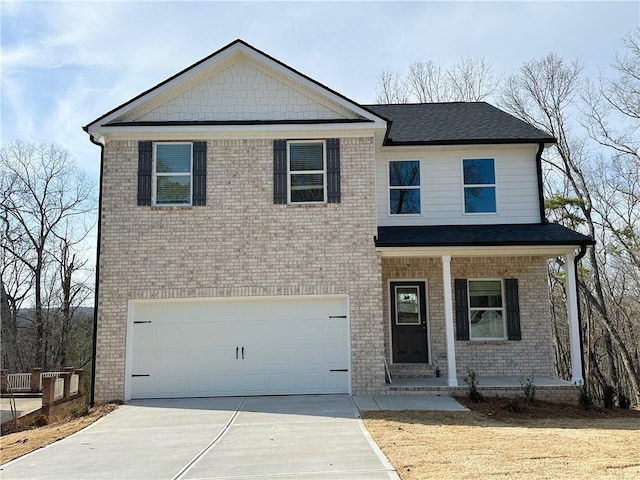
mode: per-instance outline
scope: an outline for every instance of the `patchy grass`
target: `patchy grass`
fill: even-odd
[[[63,422],[54,423],[42,426],[34,425],[29,428],[17,432],[4,435],[0,438],[0,464],[6,463],[14,459],[62,439],[88,426],[117,408],[117,404],[104,404],[91,409],[83,415],[72,418]]]
[[[491,399],[476,404],[459,398],[472,412],[383,411],[363,412],[363,419],[372,436],[397,470],[403,480],[499,478],[520,479],[635,479],[640,478],[640,410],[608,410],[597,408],[585,410],[576,405],[566,405],[535,401],[520,412],[512,412],[505,408],[510,399]]]

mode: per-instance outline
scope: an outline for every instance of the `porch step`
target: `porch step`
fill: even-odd
[[[393,364],[388,366],[392,378],[437,378],[436,369],[433,365],[427,364]]]

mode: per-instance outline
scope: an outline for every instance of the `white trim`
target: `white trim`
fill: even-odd
[[[481,341],[485,342],[496,341],[504,341],[508,339],[508,335],[506,321],[506,309],[505,300],[504,279],[500,278],[469,278],[467,281],[467,298],[469,331],[469,341]],[[484,310],[499,311],[502,313],[503,333],[503,337],[478,337],[476,338],[472,337],[471,328],[471,314],[472,308],[475,310]],[[470,289],[469,284],[473,281],[496,281],[500,282],[501,294],[501,302],[502,306],[500,308],[494,307],[472,307],[471,302]]]
[[[382,257],[440,257],[443,255],[448,255],[454,257],[481,257],[492,256],[496,257],[509,256],[541,256],[550,258],[572,252],[579,247],[575,245],[539,246],[463,246],[459,247],[455,246],[429,247],[377,247],[376,251],[380,253]]]
[[[344,294],[320,294],[318,295],[286,295],[270,296],[266,295],[256,296],[210,297],[196,297],[153,299],[129,299],[127,302],[127,328],[125,336],[125,364],[124,371],[125,375],[124,388],[124,402],[132,400],[131,391],[131,382],[133,355],[133,324],[135,313],[135,305],[140,304],[175,303],[199,303],[222,302],[255,301],[262,301],[267,300],[280,301],[287,300],[291,301],[309,299],[344,299],[346,310],[347,332],[348,336],[347,343],[348,392],[351,396],[353,392],[352,338],[351,319],[350,313],[351,309],[350,295]]]
[[[428,278],[395,278],[387,280],[388,312],[387,319],[389,331],[389,364],[395,364],[393,356],[393,323],[391,303],[391,283],[397,282],[418,283],[423,283],[425,288],[425,313],[427,329],[426,333],[427,337],[427,364],[432,365],[432,345],[429,308],[429,295]]]
[[[580,344],[580,329],[578,311],[578,300],[575,265],[574,262],[575,252],[564,255],[566,284],[566,295],[567,313],[569,332],[570,356],[572,375],[571,381],[577,385],[581,385],[585,382],[582,376],[582,354]]]
[[[447,385],[453,387],[458,387],[456,360],[455,353],[455,337],[453,307],[453,298],[451,284],[451,270],[450,265],[451,259],[451,255],[442,255],[441,259],[442,267],[442,271],[445,323],[445,334],[447,357]]]
[[[497,176],[496,161],[495,157],[491,157],[477,158],[473,157],[469,158],[462,157],[460,164],[461,168],[462,202],[462,212],[463,216],[478,216],[497,215],[499,212],[498,204],[499,206],[498,197]],[[484,187],[493,187],[494,189],[496,212],[466,212],[465,195],[465,188],[482,188]],[[464,179],[464,160],[493,160],[494,176],[494,184],[465,184]]]
[[[322,205],[327,204],[327,177],[326,144],[326,140],[322,139],[312,140],[299,140],[287,141],[287,205]],[[323,170],[318,170],[290,171],[290,146],[293,144],[306,144],[304,143],[315,144],[322,144],[322,154]],[[291,199],[291,179],[292,175],[312,175],[323,174],[323,201],[298,202],[293,202]]]
[[[376,115],[366,110],[354,102],[344,98],[319,85],[279,63],[258,52],[244,43],[233,43],[198,65],[187,67],[188,71],[184,72],[162,85],[153,87],[144,95],[132,102],[117,109],[107,116],[87,126],[88,133],[93,135],[97,133],[112,131],[116,128],[123,128],[125,132],[137,127],[104,127],[104,125],[126,114],[159,96],[163,95],[172,90],[178,90],[179,86],[194,80],[199,76],[205,77],[208,71],[213,70],[215,66],[241,54],[270,69],[301,86],[310,90],[332,102],[337,104],[359,116],[372,121],[374,128],[387,128],[386,122]]]
[[[388,159],[386,165],[387,166],[386,173],[387,199],[387,213],[390,218],[403,217],[422,217],[422,201],[423,197],[422,192],[422,164],[421,160],[415,159]],[[416,186],[391,186],[390,183],[390,174],[389,174],[391,162],[418,162],[419,170],[419,184]],[[411,190],[418,190],[419,196],[419,206],[420,212],[407,214],[397,213],[393,213],[391,210],[391,200],[390,195],[392,190],[398,190],[402,189]]]
[[[134,302],[133,300],[128,300],[127,305],[127,326],[125,340],[125,371],[124,394],[124,402],[131,400],[131,382],[133,355],[133,334]]]
[[[163,208],[166,207],[183,207],[192,206],[193,202],[193,142],[172,142],[163,141],[159,142],[153,142],[152,159],[152,206]],[[190,169],[189,173],[163,173],[159,175],[156,170],[157,148],[158,145],[190,145]],[[187,203],[166,203],[157,204],[157,177],[159,176],[189,176],[190,183],[189,202]]]

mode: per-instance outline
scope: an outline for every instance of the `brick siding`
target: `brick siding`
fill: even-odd
[[[519,282],[519,293],[522,337],[522,341],[455,341],[457,375],[464,377],[471,368],[479,375],[521,375],[554,376],[550,309],[545,259],[540,257],[479,257],[475,258],[451,258],[451,278],[517,278]],[[442,267],[440,258],[383,258],[382,263],[385,351],[386,359],[391,359],[389,295],[389,281],[401,279],[423,279],[427,280],[428,314],[432,369],[440,368],[443,376],[447,374],[447,368],[442,275]]]
[[[382,296],[380,281],[380,260],[372,246],[376,230],[374,190],[374,138],[341,138],[342,203],[317,206],[273,205],[273,139],[222,139],[207,141],[207,207],[158,208],[136,206],[138,141],[108,141],[104,154],[103,195],[95,398],[97,403],[124,399],[127,300],[134,299],[196,298],[254,296],[348,294],[350,303],[352,374],[353,393],[370,393],[384,390]]]

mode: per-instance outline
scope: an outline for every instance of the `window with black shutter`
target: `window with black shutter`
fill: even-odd
[[[310,204],[341,203],[340,150],[340,139],[328,139],[326,140],[298,140],[294,141],[280,140],[275,140],[273,144],[273,191],[275,204]]]
[[[205,141],[193,142],[162,142],[140,141],[138,149],[138,194],[137,201],[138,205],[171,206],[206,206],[207,145]]]

